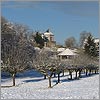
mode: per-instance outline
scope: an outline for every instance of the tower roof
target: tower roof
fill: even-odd
[[[45,35],[53,35],[53,34],[50,30],[49,28],[44,34]]]

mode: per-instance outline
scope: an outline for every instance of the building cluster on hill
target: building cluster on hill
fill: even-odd
[[[48,41],[45,41],[44,44],[44,48],[49,50],[50,51],[54,52],[52,49],[54,46],[56,49],[57,58],[58,57],[61,59],[71,59],[76,57],[77,55],[78,50],[76,48],[72,48],[58,47],[56,46],[56,42],[54,38],[54,35],[50,30],[49,28],[47,31],[41,34],[42,39],[43,38],[46,37]],[[94,42],[96,45],[96,47],[99,54],[99,39],[98,38],[94,38]],[[87,41],[86,42],[86,38],[83,44],[83,47],[85,45]]]

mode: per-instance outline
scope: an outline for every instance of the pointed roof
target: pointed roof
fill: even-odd
[[[45,35],[49,35],[47,34],[52,35],[54,34],[50,31],[50,30],[49,28],[44,34]]]
[[[49,33],[50,31],[50,29],[47,29],[49,30],[45,31]]]
[[[67,48],[67,49],[57,55],[66,55],[64,56],[69,55],[78,55],[71,50],[72,49]]]

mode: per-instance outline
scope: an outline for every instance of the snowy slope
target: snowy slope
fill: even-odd
[[[22,75],[21,73],[19,78],[18,75],[16,81],[16,85],[15,87],[1,88],[1,99],[99,99],[99,75],[97,74],[90,77],[81,78],[80,80],[75,80],[69,81],[68,79],[67,72],[66,75],[63,77],[61,77],[61,83],[60,83],[56,85],[57,78],[52,78],[52,84],[53,88],[49,89],[48,86],[48,80],[46,79],[44,80],[42,75],[34,71],[28,71]],[[12,85],[12,83],[11,79],[2,79],[1,84],[1,86],[8,85]],[[29,72],[29,76],[28,74]]]

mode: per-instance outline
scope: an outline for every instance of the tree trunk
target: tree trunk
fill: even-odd
[[[64,69],[63,71],[63,77],[64,75]]]
[[[79,71],[79,78],[81,78],[81,71]]]
[[[56,73],[54,73],[54,77],[56,77]]]
[[[91,68],[89,71],[89,77],[91,74]]]
[[[75,71],[76,73],[76,77],[75,77],[77,80],[77,71]]]
[[[51,77],[48,77],[49,81],[49,88],[51,88]]]
[[[86,68],[86,75],[87,77],[88,70]]]
[[[72,73],[73,72],[69,71],[70,78],[72,81]]]
[[[72,79],[72,72],[70,75],[71,81]]]
[[[44,79],[46,79],[46,75],[44,75]]]
[[[15,85],[15,74],[12,74],[13,84],[14,87]]]
[[[96,69],[95,71],[95,75],[97,73]]]
[[[60,83],[60,73],[58,73],[58,83]]]

